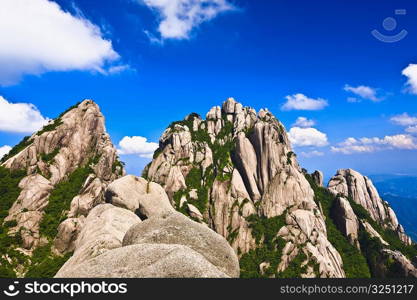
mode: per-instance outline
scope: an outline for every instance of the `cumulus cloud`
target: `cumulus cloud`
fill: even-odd
[[[0,159],[5,155],[9,153],[12,148],[13,147],[11,147],[7,145],[3,145],[5,146],[1,146],[0,149]]]
[[[27,103],[11,103],[1,96],[0,97],[0,131],[13,132],[26,133],[30,133],[34,132],[38,130],[46,124],[50,119],[43,117],[39,110],[33,104]]]
[[[18,82],[26,74],[38,75],[50,71],[70,71],[75,70],[105,72],[106,64],[116,60],[120,57],[113,49],[111,41],[104,39],[99,28],[81,15],[74,16],[67,12],[63,11],[57,3],[47,0],[0,0],[0,85],[10,85]]]
[[[235,7],[226,0],[138,0],[159,13],[160,21],[158,29],[162,39],[188,39],[193,29],[197,27],[202,23],[210,20],[214,18],[220,13],[232,10]]]
[[[377,151],[399,149],[413,150],[417,149],[417,143],[416,139],[412,136],[407,134],[397,134],[399,135],[385,136],[384,138],[374,137],[371,138],[365,137],[358,139],[351,137],[340,143],[336,146],[332,146],[331,149],[332,152],[345,154],[364,153],[368,153]]]
[[[134,136],[130,137],[126,135],[119,143],[118,153],[122,155],[135,154],[139,155],[139,157],[148,158],[152,158],[154,151],[160,146],[156,143],[147,141],[147,138],[139,136]]]
[[[417,126],[411,126],[407,128],[406,127],[405,131],[412,134],[416,134],[417,132]]]
[[[307,152],[301,152],[301,155],[307,158],[318,157],[325,155],[323,154],[325,153],[315,150]]]
[[[328,106],[328,104],[327,100],[319,98],[317,99],[309,98],[303,94],[298,93],[300,94],[290,95],[286,96],[287,102],[282,105],[281,109],[284,110],[320,110]]]
[[[361,97],[361,98],[370,100],[376,102],[377,102],[383,99],[377,97],[377,90],[374,88],[367,86],[362,85],[355,87],[349,85],[345,85],[344,90],[348,92],[350,92],[357,96]],[[359,99],[353,97],[349,97],[347,102],[359,102]]]
[[[289,138],[293,146],[297,147],[298,146],[313,146],[320,147],[327,146],[328,142],[327,135],[321,132],[314,128],[308,128],[292,127],[288,133]]]
[[[317,123],[313,120],[308,119],[305,117],[298,117],[293,126],[298,127],[304,127],[302,128],[311,127],[313,126]]]
[[[410,126],[417,125],[417,117],[413,117],[411,116],[407,113],[403,113],[403,114],[393,116],[390,120],[394,123],[403,126]]]
[[[411,64],[402,71],[402,75],[406,76],[408,78],[407,82],[407,86],[406,90],[411,93],[413,94],[417,94],[417,64]]]
[[[417,133],[417,117],[410,116],[408,113],[402,113],[404,114],[397,115],[392,117],[390,120],[394,123],[398,125],[407,127],[405,130],[406,132],[414,134]]]

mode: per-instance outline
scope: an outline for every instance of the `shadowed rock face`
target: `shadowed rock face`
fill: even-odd
[[[331,277],[344,277],[341,257],[327,239],[326,228],[323,217],[314,200],[314,193],[299,166],[283,125],[268,110],[261,110],[257,113],[253,108],[245,107],[230,97],[222,106],[213,107],[207,114],[205,120],[195,114],[188,115],[184,121],[173,123],[163,134],[160,139],[160,147],[156,152],[153,160],[144,171],[144,177],[163,185],[174,207],[191,216],[189,204],[199,209],[204,223],[229,240],[235,251],[241,255],[256,247],[256,242],[247,219],[251,214],[268,218],[283,216],[287,223],[278,234],[289,244],[284,249],[279,270],[284,270],[299,251],[305,253],[308,259],[319,264],[320,273],[316,276]],[[197,199],[191,195],[197,193]]]
[[[54,191],[56,185],[68,179],[71,173],[81,167],[90,167],[90,174],[83,185],[79,194],[73,199],[70,207],[66,208],[68,219],[59,226],[55,242],[55,253],[62,253],[71,252],[74,248],[74,242],[83,224],[83,219],[96,204],[103,202],[104,189],[112,181],[122,175],[124,171],[121,166],[117,164],[117,156],[116,151],[105,129],[104,118],[97,104],[90,100],[86,100],[72,108],[50,123],[41,130],[33,135],[26,141],[26,145],[20,152],[4,161],[2,166],[15,170],[23,170],[27,171],[27,176],[21,180],[19,186],[22,190],[18,198],[10,209],[6,221],[16,220],[18,225],[14,228],[27,228],[22,233],[23,247],[31,251],[46,240],[39,234],[39,225],[43,217],[43,212],[48,205],[50,193]]]
[[[381,199],[378,192],[369,178],[351,169],[347,169],[343,170],[338,170],[337,174],[330,179],[328,186],[329,191],[336,195],[340,195],[347,198],[351,198],[356,203],[360,205],[368,211],[373,220],[385,228],[386,228],[396,231],[400,239],[407,245],[411,245],[412,241],[405,233],[403,228],[399,223],[395,213],[387,203]]]

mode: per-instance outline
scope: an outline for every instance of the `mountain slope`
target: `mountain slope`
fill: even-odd
[[[206,223],[215,231],[226,237],[241,259],[241,271],[243,277],[263,276],[290,277],[294,276],[313,277],[344,277],[345,273],[343,269],[341,256],[328,240],[324,217],[314,200],[314,194],[298,163],[287,136],[284,126],[267,110],[262,110],[257,114],[253,108],[245,107],[230,98],[220,107],[214,107],[206,114],[206,121],[196,114],[191,114],[183,121],[172,123],[160,138],[160,147],[155,153],[153,161],[144,171],[145,177],[164,186],[173,204],[177,209],[195,219]]]
[[[382,200],[370,179],[351,169],[339,170],[335,176],[331,178],[328,185],[328,189],[334,196],[336,200],[332,210],[332,217],[340,230],[351,243],[361,250],[366,259],[373,277],[417,277],[417,269],[413,262],[417,257],[417,247],[405,233],[403,227],[398,221],[394,210],[389,206],[388,202]]]
[[[205,120],[195,113],[190,114],[182,121],[173,122],[161,136],[159,148],[155,153],[152,162],[144,169],[143,176],[162,185],[167,192],[174,207],[194,220],[204,223],[227,239],[239,256],[242,277],[355,277],[416,276],[415,269],[411,262],[416,249],[398,221],[394,212],[379,196],[371,181],[353,170],[341,170],[330,180],[329,189],[322,187],[323,176],[319,170],[310,175],[299,166],[283,126],[268,110],[260,110],[257,114],[254,109],[243,106],[230,97],[222,106],[213,107],[207,114]]]
[[[88,212],[98,203],[103,201],[105,186],[123,174],[123,167],[117,159],[116,151],[105,129],[104,118],[97,104],[90,100],[86,100],[69,109],[38,132],[27,138],[11,150],[9,154],[2,158],[0,170],[0,184],[8,187],[2,195],[0,222],[3,226],[1,235],[2,245],[0,256],[1,272],[21,276],[52,276],[56,270],[66,259],[63,255],[73,251],[73,244]]]

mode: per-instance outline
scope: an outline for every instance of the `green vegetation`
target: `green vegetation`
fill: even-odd
[[[397,250],[404,254],[404,255],[410,259],[417,256],[417,250],[414,246],[410,245],[405,245],[399,238],[396,232],[388,228],[384,228],[379,224],[373,220],[368,211],[360,205],[356,203],[350,198],[349,201],[355,214],[361,219],[367,221],[381,236],[389,245],[384,247],[393,250]]]
[[[10,158],[14,156],[20,152],[33,143],[33,140],[29,140],[30,138],[30,136],[25,136],[22,141],[10,150],[10,152],[2,157],[1,159],[1,163],[5,162],[6,161]]]
[[[63,124],[61,118],[57,118],[50,124],[46,125],[41,129],[43,130],[38,131],[36,134],[39,136],[46,132],[49,132],[54,130],[59,126]]]
[[[287,153],[287,164],[291,165],[292,163],[292,158],[293,156],[296,157],[296,154],[292,151],[291,151]]]
[[[78,107],[81,103],[82,102],[77,102],[76,104],[70,107],[59,115],[58,118],[58,119],[62,118],[65,114],[74,109]]]
[[[87,166],[76,169],[68,178],[68,179],[57,184],[50,195],[48,204],[44,211],[45,213],[40,224],[40,233],[52,240],[56,235],[58,226],[66,217],[65,213],[69,208],[71,201],[80,191],[87,177],[93,171]]]
[[[43,161],[47,163],[51,162],[59,152],[59,148],[57,146],[57,148],[52,151],[52,152],[47,154],[43,153],[40,156]]]
[[[51,243],[39,247],[34,250],[31,260],[31,264],[29,267],[25,277],[30,278],[52,278],[58,271],[67,260],[71,257],[72,253],[69,253],[63,256],[56,256],[51,253]]]
[[[305,174],[306,178],[309,182],[315,193],[315,200],[317,204],[321,204],[326,220],[325,220],[327,231],[328,239],[330,242],[338,251],[342,258],[344,270],[348,278],[369,278],[371,274],[365,258],[357,248],[350,244],[346,237],[338,230],[332,219],[332,214],[331,214],[334,202],[336,198],[326,189],[318,186],[316,184],[309,174]]]
[[[253,249],[243,255],[240,260],[241,274],[241,278],[267,278],[273,275],[277,275],[276,272],[278,266],[282,255],[282,251],[285,245],[285,241],[281,237],[277,236],[278,231],[285,225],[285,217],[286,213],[284,213],[280,216],[271,218],[261,217],[257,215],[252,215],[246,218],[254,236],[258,247]],[[269,267],[261,271],[259,265],[264,262],[269,263]]]
[[[8,235],[9,228],[14,227],[18,224],[15,220],[4,222],[5,217],[7,217],[9,210],[20,194],[21,190],[18,185],[22,178],[26,176],[26,172],[22,171],[12,171],[6,168],[0,166],[0,277],[17,277],[13,270],[18,263],[22,262],[23,254],[11,248],[15,246],[21,245],[22,241],[21,238],[20,231],[12,235]],[[9,262],[2,257],[6,254],[12,262]]]
[[[113,173],[116,172],[118,166],[120,169],[120,174],[118,175],[122,175],[125,164],[124,162],[120,161],[118,157],[117,157],[112,166],[112,171]]]

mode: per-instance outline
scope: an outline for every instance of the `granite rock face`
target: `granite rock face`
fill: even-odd
[[[207,114],[205,120],[196,114],[188,115],[184,121],[172,123],[160,138],[160,145],[152,161],[144,171],[144,177],[161,184],[165,189],[173,206],[187,214],[186,204],[191,204],[198,208],[204,223],[227,239],[235,251],[240,255],[258,247],[247,218],[252,215],[268,218],[283,216],[288,222],[278,233],[287,243],[281,258],[282,263],[277,271],[285,269],[298,251],[305,253],[309,260],[320,265],[320,273],[314,276],[329,277],[344,277],[343,265],[340,255],[327,239],[327,233],[324,218],[314,200],[314,193],[298,164],[284,127],[268,110],[263,109],[258,112],[229,98],[222,106],[213,107]],[[196,188],[198,195],[198,200],[193,199],[189,193]]]
[[[186,246],[203,255],[207,260],[221,271],[231,277],[239,277],[239,263],[237,257],[230,246],[224,238],[207,227],[191,220],[181,213],[175,212],[163,217],[148,219],[131,227],[124,237],[123,242],[123,246],[139,244],[176,244]]]
[[[103,116],[97,104],[90,100],[85,100],[71,108],[24,141],[19,152],[12,156],[6,156],[1,163],[3,167],[13,170],[25,170],[27,176],[20,181],[19,186],[21,190],[20,194],[10,209],[5,221],[16,221],[16,226],[11,231],[20,231],[24,252],[30,254],[37,246],[46,244],[47,240],[40,231],[40,224],[44,216],[44,212],[48,205],[50,196],[58,184],[67,181],[73,172],[81,168],[89,168],[89,174],[79,192],[62,214],[69,218],[57,228],[58,232],[54,243],[53,252],[59,255],[71,252],[74,248],[74,243],[83,225],[83,220],[94,206],[104,202],[104,190],[109,183],[123,175],[124,169],[117,159],[117,153],[106,131]]]
[[[366,209],[374,221],[384,227],[395,231],[404,244],[409,245],[412,243],[411,238],[406,235],[403,228],[399,223],[395,213],[387,203],[381,199],[378,192],[369,178],[351,169],[344,169],[342,170],[338,170],[336,175],[329,180],[328,189],[335,195],[341,195],[352,200]]]
[[[346,198],[342,197],[337,197],[333,209],[333,217],[337,227],[341,231],[343,235],[347,237],[350,243],[360,249],[358,240],[359,232],[359,221],[351,206],[349,202]]]
[[[153,277],[186,277],[209,278],[239,277],[239,264],[237,256],[224,238],[207,227],[192,220],[173,209],[163,188],[157,184],[134,176],[125,176],[110,184],[105,193],[108,203],[99,205],[92,209],[85,221],[84,225],[74,245],[74,254],[57,273],[55,277],[91,277],[95,278],[106,277],[140,278]]]
[[[108,251],[103,254],[76,266],[64,273],[58,273],[56,277],[81,278],[227,278],[227,276],[210,263],[200,254],[188,247],[175,244],[138,244],[115,249]]]
[[[116,207],[110,204],[102,204],[95,207],[89,214],[85,220],[85,224],[78,236],[74,246],[75,251],[71,258],[66,262],[56,275],[58,277],[68,277],[67,274],[72,274],[73,270],[87,261],[104,253],[109,250],[121,247],[124,235],[130,227],[141,221],[137,215],[128,210]]]

